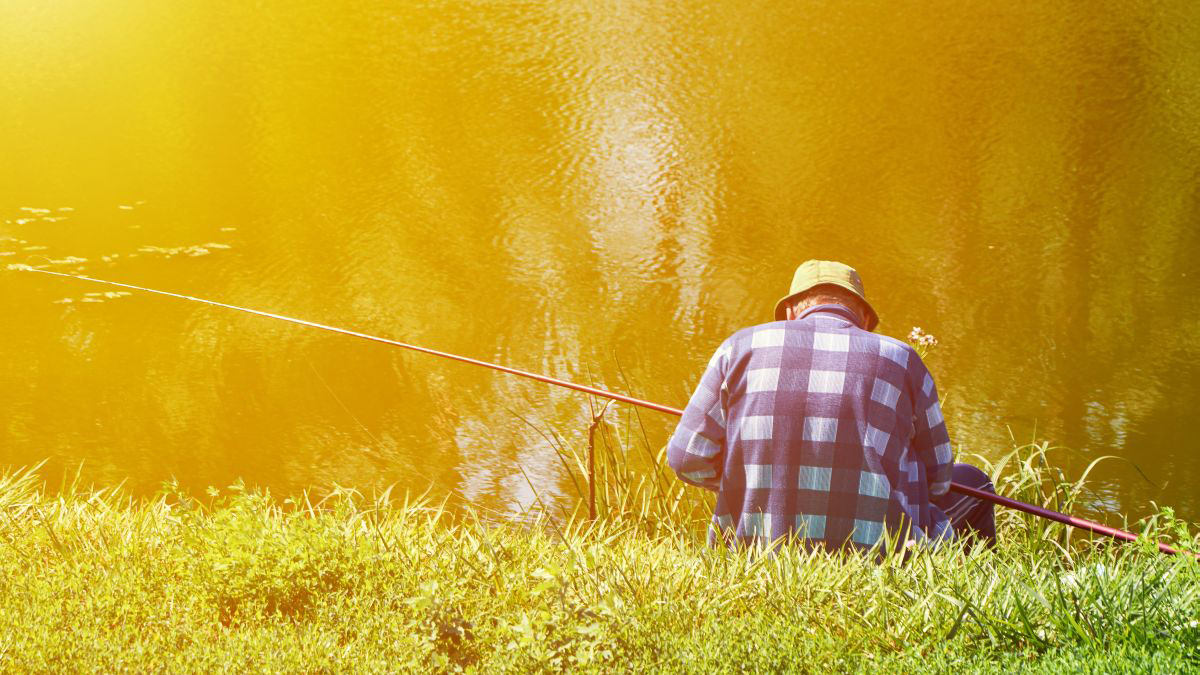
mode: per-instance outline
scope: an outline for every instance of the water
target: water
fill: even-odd
[[[1200,519],[1200,458],[1194,429],[1200,349],[1200,59],[1200,8],[1189,1],[987,8],[948,3],[541,2],[169,3],[82,0],[70,3],[0,3],[0,263],[42,264],[334,324],[683,405],[712,349],[736,328],[767,320],[798,262],[811,257],[845,260],[860,269],[885,333],[900,336],[919,325],[943,343],[930,357],[957,450],[993,456],[1036,436],[1072,448],[1057,455],[1074,472],[1104,453],[1128,459],[1101,465],[1092,507],[1142,514],[1153,499]],[[307,486],[401,486],[508,511],[531,501],[522,468],[549,498],[573,492],[547,442],[516,414],[579,445],[586,438],[587,402],[577,394],[399,350],[204,306],[146,296],[105,296],[101,286],[1,271],[0,464],[47,463],[49,477],[82,465],[85,480],[150,494],[171,477],[194,489],[243,479],[287,495]],[[651,442],[664,443],[675,420],[646,413]]]

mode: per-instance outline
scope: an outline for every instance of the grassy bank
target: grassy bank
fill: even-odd
[[[576,518],[500,524],[422,503],[336,492],[316,504],[310,499],[283,500],[235,489],[197,499],[177,494],[141,501],[102,491],[45,492],[35,473],[17,471],[0,480],[0,666],[6,672],[282,672],[328,673],[444,672],[1018,672],[1185,673],[1200,664],[1200,564],[1124,546],[1066,540],[1063,531],[1006,512],[1001,519],[1002,543],[997,551],[947,549],[876,563],[862,557],[780,550],[774,557],[708,550],[680,516],[667,527],[652,508],[683,514],[683,493],[664,492],[645,481],[610,490],[598,523]],[[1076,496],[1078,485],[1046,476],[1037,446],[1029,446],[1000,469],[1002,490],[1049,503]],[[1192,547],[1198,540],[1165,513],[1147,526]]]

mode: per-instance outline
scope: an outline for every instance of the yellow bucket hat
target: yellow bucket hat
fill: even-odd
[[[786,319],[786,306],[800,294],[820,285],[830,284],[846,289],[861,299],[868,311],[866,330],[873,331],[879,322],[877,313],[867,300],[861,278],[855,269],[840,262],[817,260],[808,260],[798,266],[793,277],[789,293],[777,302],[775,308],[775,320],[782,320]]]

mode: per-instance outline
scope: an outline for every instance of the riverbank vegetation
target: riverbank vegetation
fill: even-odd
[[[1063,528],[1007,511],[1001,513],[999,549],[918,551],[906,560],[781,549],[770,555],[708,549],[694,527],[705,506],[654,471],[621,474],[626,457],[599,443],[596,474],[605,480],[594,521],[583,510],[556,516],[549,508],[524,520],[499,521],[385,493],[371,496],[345,490],[284,500],[237,486],[194,497],[169,488],[155,499],[132,499],[115,490],[45,489],[36,471],[11,471],[0,480],[0,660],[4,672],[302,672],[306,673],[545,672],[857,672],[1178,673],[1200,665],[1200,563],[1150,552],[1150,547],[1071,539]],[[1000,492],[1051,506],[1072,502],[1085,486],[1048,470],[1045,444],[1022,447],[993,468]],[[1165,511],[1141,524],[1147,535],[1194,549],[1200,542],[1194,531]]]

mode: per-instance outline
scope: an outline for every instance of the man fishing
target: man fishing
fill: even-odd
[[[904,344],[869,332],[879,321],[866,299],[857,272],[841,263],[809,261],[798,268],[790,293],[776,307],[776,322],[746,329],[728,339],[716,353],[671,443],[670,464],[690,482],[719,492],[714,532],[748,541],[764,541],[801,533],[818,544],[867,546],[884,527],[917,539],[945,540],[964,533],[995,542],[991,502],[1129,543],[1140,540],[1136,534],[995,494],[984,473],[962,463],[949,468],[950,484],[943,480],[950,462],[950,448],[932,379],[913,351]],[[685,411],[654,402],[439,350],[284,315],[136,285],[14,264],[5,269],[108,285],[251,314],[471,364],[682,417]],[[1172,556],[1181,552],[1160,541],[1157,550]],[[962,496],[950,496],[946,486]]]
[[[668,463],[683,481],[718,493],[709,539],[760,545],[795,536],[830,549],[874,547],[887,531],[901,542],[936,542],[967,536],[995,545],[994,509],[990,503],[948,491],[951,483],[992,491],[989,477],[976,467],[953,463],[951,447],[933,379],[918,355],[907,343],[873,333],[879,318],[865,296],[862,282],[856,270],[839,262],[810,260],[797,267],[789,293],[776,304],[775,321],[742,329],[725,340],[713,355],[669,443]]]

